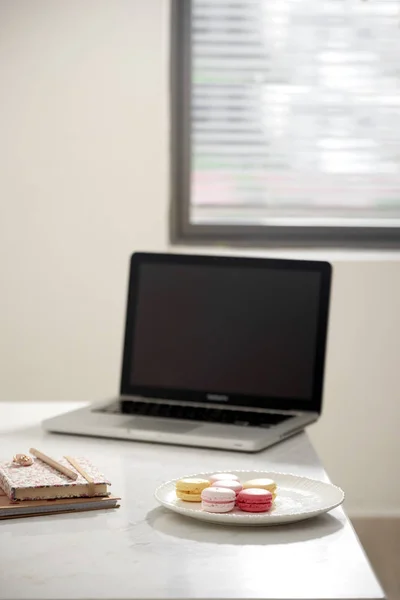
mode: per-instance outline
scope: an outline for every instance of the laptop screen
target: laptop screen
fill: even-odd
[[[206,395],[204,399],[228,400],[242,398],[242,403],[251,404],[251,398],[267,398],[276,402],[292,400],[309,402],[314,398],[318,338],[320,338],[321,271],[317,269],[288,267],[285,261],[237,261],[211,261],[206,259],[205,263],[187,264],[145,261],[137,266],[133,325],[134,329],[130,340],[129,365],[129,387],[171,390],[185,390]]]

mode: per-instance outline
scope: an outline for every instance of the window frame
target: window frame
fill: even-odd
[[[190,223],[191,157],[191,12],[192,0],[171,0],[170,55],[170,145],[171,162],[170,183],[170,239],[172,244],[199,245],[214,245],[220,243],[243,246],[286,247],[368,248],[388,249],[400,247],[400,227],[392,226],[312,226],[264,225],[228,225],[212,224],[202,225]]]

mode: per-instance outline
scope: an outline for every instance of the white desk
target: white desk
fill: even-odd
[[[326,480],[326,475],[306,435],[301,434],[262,453],[254,455],[48,434],[42,432],[39,424],[42,419],[75,408],[76,404],[0,404],[0,452],[2,460],[35,446],[56,457],[65,453],[86,455],[93,458],[111,478],[113,492],[122,497],[121,508],[116,510],[31,518],[0,522],[0,599],[125,599],[148,598],[158,599],[191,598],[351,599],[382,598],[383,594],[349,522],[341,509],[307,522],[272,528],[228,528],[197,522],[169,512],[157,505],[153,495],[155,487],[163,481],[193,472],[222,469],[264,469],[291,472]]]

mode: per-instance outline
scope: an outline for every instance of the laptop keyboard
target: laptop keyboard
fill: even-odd
[[[220,423],[246,427],[246,426],[266,428],[279,424],[293,416],[276,413],[266,413],[229,409],[184,405],[123,400],[112,404],[99,410],[99,412],[128,414],[140,416],[178,419],[195,421]]]

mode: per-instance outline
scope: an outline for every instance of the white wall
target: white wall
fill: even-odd
[[[332,299],[324,413],[321,422],[309,429],[312,438],[323,459],[331,478],[339,482],[348,495],[348,510],[359,513],[400,513],[399,457],[400,453],[400,438],[398,434],[400,419],[400,386],[399,382],[400,358],[400,319],[399,315],[400,299],[400,262],[351,262],[336,263]]]
[[[168,50],[167,23],[168,3],[163,1],[117,0],[0,0],[0,199],[1,203],[0,236],[0,272],[2,276],[1,311],[1,395],[5,398],[87,398],[115,392],[118,378],[128,256],[134,248],[163,249],[167,244],[168,110],[166,102]]]
[[[168,248],[168,0],[0,0],[0,276],[0,400],[91,400],[114,394],[118,388],[128,257],[133,250],[164,250]],[[345,257],[333,254],[335,266],[324,417],[309,431],[333,479],[346,489],[349,512],[400,512],[400,485],[397,474],[400,443],[396,428],[400,418],[399,353],[400,260],[395,256],[373,259],[363,256]]]

